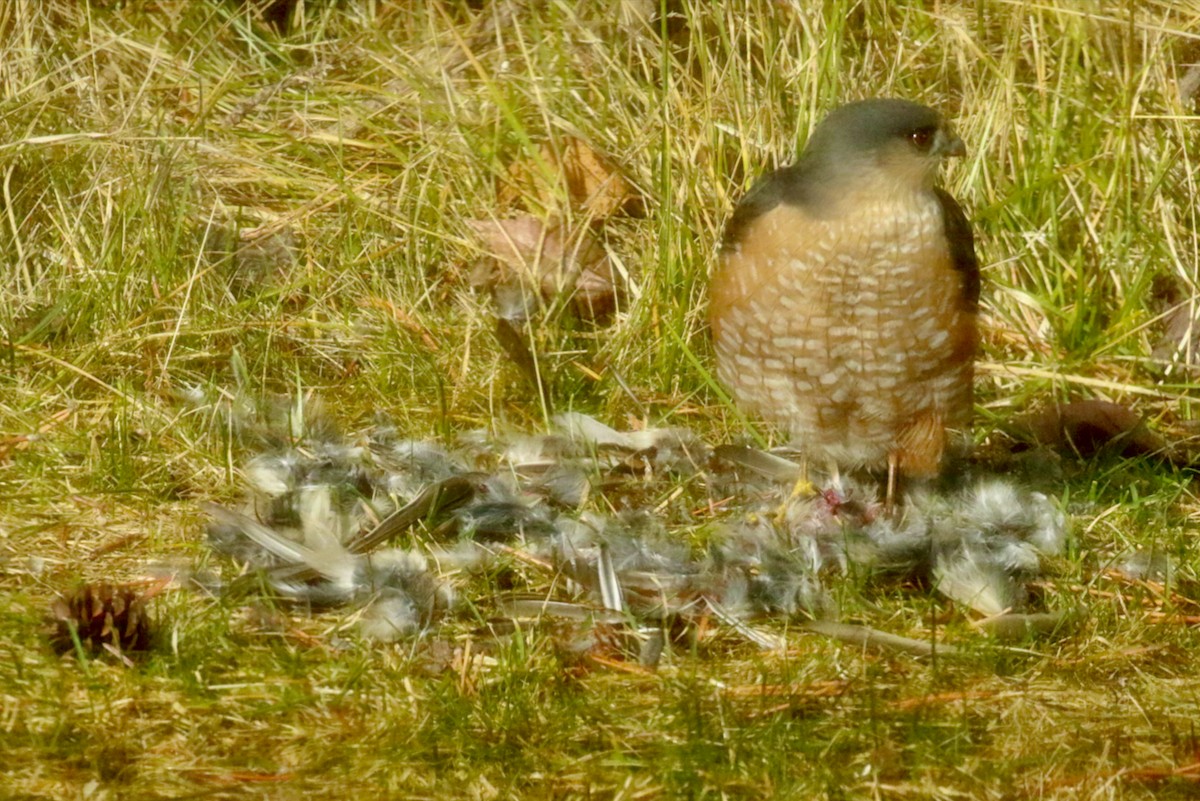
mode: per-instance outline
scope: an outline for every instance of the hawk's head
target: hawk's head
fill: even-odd
[[[896,189],[930,187],[942,158],[966,154],[963,142],[933,109],[910,101],[898,99],[873,99],[850,103],[835,109],[814,131],[801,158],[801,163],[827,180],[846,181],[882,179],[897,183]]]

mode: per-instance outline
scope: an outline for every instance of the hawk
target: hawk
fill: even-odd
[[[973,407],[973,361],[978,339],[976,321],[980,279],[970,224],[956,200],[933,184],[942,159],[966,154],[964,145],[934,109],[900,99],[873,99],[839,106],[816,128],[797,163],[764,176],[740,202],[726,227],[719,265],[710,285],[710,319],[719,378],[743,411],[787,429],[808,460],[823,460],[834,472],[839,467],[887,470],[889,502],[899,475],[917,478],[937,476],[947,451],[966,440]]]

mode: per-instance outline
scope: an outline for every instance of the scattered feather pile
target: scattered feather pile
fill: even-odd
[[[769,615],[813,621],[814,630],[862,641],[864,632],[824,632],[839,616],[830,587],[851,572],[916,581],[987,617],[1027,610],[1029,581],[1041,575],[1043,558],[1062,552],[1066,522],[1049,499],[999,478],[982,478],[953,493],[910,491],[897,514],[886,515],[873,485],[843,476],[820,480],[816,489],[798,488],[799,466],[779,456],[739,447],[710,448],[687,429],[618,431],[580,413],[558,415],[552,433],[498,438],[466,434],[451,448],[401,438],[386,424],[349,439],[327,424],[307,425],[304,439],[262,438],[269,445],[243,468],[248,492],[239,512],[208,504],[210,545],[248,569],[232,587],[264,586],[281,598],[314,607],[356,608],[362,633],[385,641],[419,632],[453,609],[466,577],[507,560],[539,572],[547,581],[499,597],[471,599],[504,615],[537,607],[550,616],[567,615],[663,622],[713,617],[768,648],[777,642],[745,622]],[[685,488],[699,505],[680,507]]]

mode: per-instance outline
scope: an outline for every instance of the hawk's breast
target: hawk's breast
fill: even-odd
[[[848,464],[880,465],[916,426],[966,427],[971,411],[972,360],[976,336],[973,310],[963,302],[964,276],[954,268],[939,202],[931,192],[855,204],[851,213],[821,220],[800,207],[781,203],[749,224],[736,244],[725,252],[711,288],[711,315],[719,376],[741,406],[790,430],[794,438],[813,455]]]

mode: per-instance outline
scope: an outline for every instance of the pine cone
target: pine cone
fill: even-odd
[[[127,654],[148,650],[151,639],[151,623],[144,597],[132,586],[98,582],[81,586],[59,598],[52,605],[52,613],[56,623],[56,630],[51,640],[59,654],[74,649],[73,628],[83,648],[94,654],[109,646],[121,653]]]

